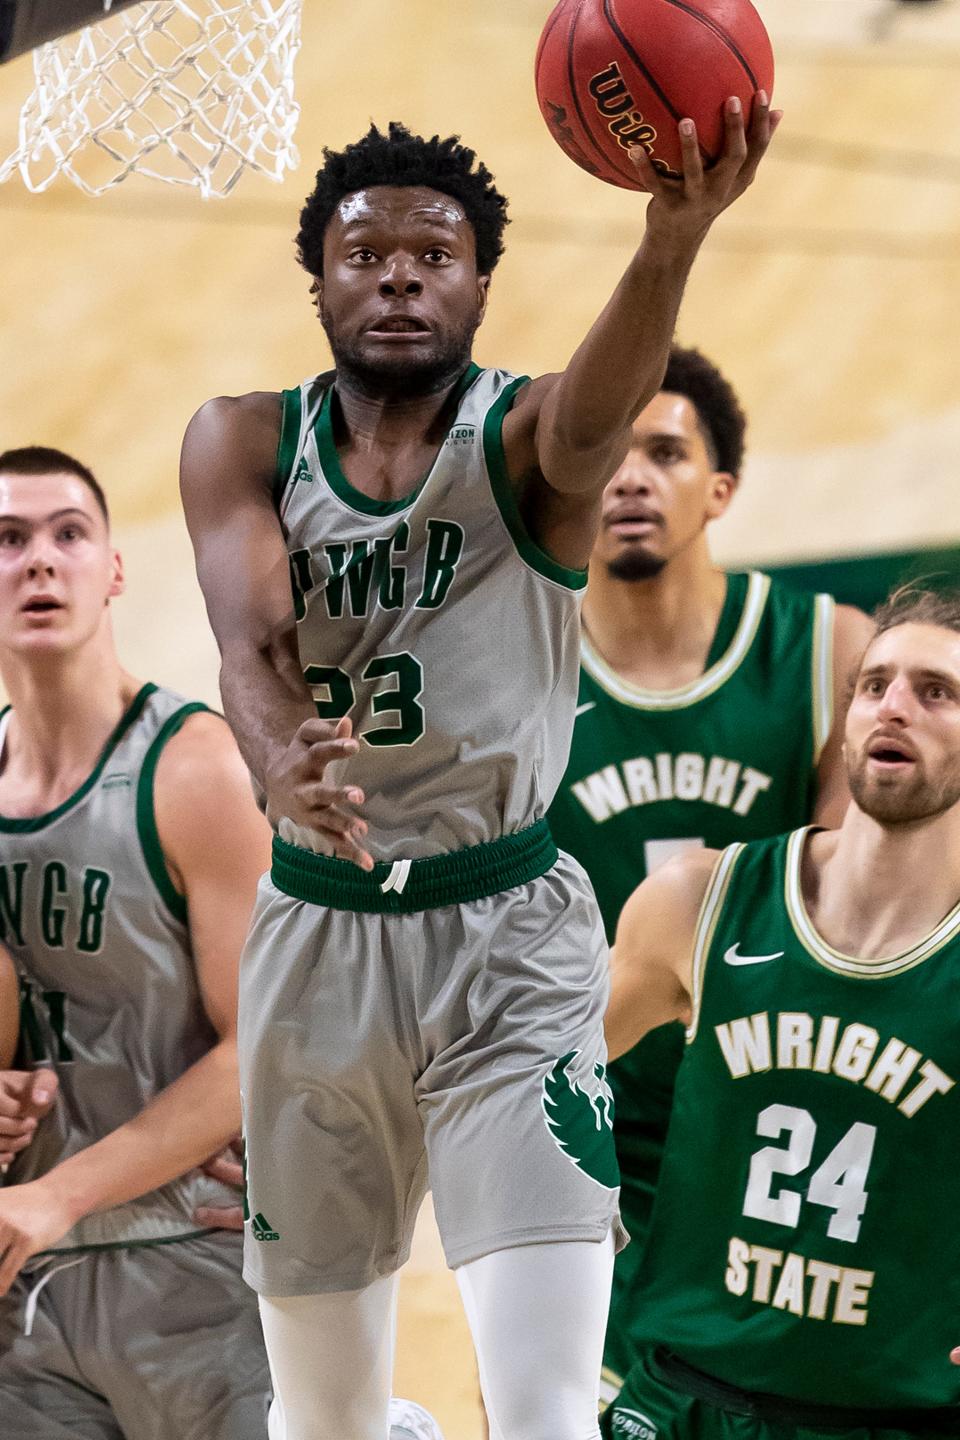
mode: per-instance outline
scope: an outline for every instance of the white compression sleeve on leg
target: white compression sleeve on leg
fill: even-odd
[[[360,1291],[280,1298],[259,1297],[259,1307],[274,1389],[269,1421],[269,1440],[386,1440],[395,1338],[397,1277],[393,1275],[379,1279]]]
[[[598,1440],[598,1398],[604,1336],[608,1314],[615,1244],[611,1233],[603,1243],[559,1242],[516,1247],[496,1252],[460,1267],[456,1273],[477,1353],[482,1388],[491,1428],[491,1440]]]

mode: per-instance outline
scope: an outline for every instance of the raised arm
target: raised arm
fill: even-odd
[[[690,1019],[692,979],[692,955],[699,912],[720,852],[698,848],[679,855],[649,876],[630,897],[621,914],[611,957],[611,993],[604,1025],[610,1059],[615,1059],[633,1047],[646,1032],[667,1022]]]
[[[726,137],[723,157],[705,173],[692,120],[681,122],[684,181],[669,181],[657,174],[641,146],[628,153],[651,199],[647,210],[645,235],[613,295],[560,376],[547,376],[527,387],[504,422],[503,437],[508,470],[521,492],[522,508],[539,542],[564,565],[585,567],[592,545],[601,491],[627,452],[632,422],[660,387],[688,274],[712,221],[749,186],[780,117],[770,112],[767,97],[760,91],[754,101],[748,140],[739,100],[730,99],[725,106]]]
[[[288,557],[273,495],[281,417],[280,396],[260,393],[210,401],[195,415],[185,435],[181,463],[181,490],[201,587],[221,656],[221,690],[225,713],[250,771],[265,793],[271,817],[285,816],[328,835],[336,854],[370,869],[373,862],[361,845],[367,827],[350,809],[364,800],[357,787],[327,785],[324,767],[357,751],[348,719],[335,725],[319,720],[300,666]]]

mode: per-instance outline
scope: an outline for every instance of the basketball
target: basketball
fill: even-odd
[[[676,124],[685,116],[694,119],[705,167],[714,163],[722,152],[724,135],[723,104],[729,96],[739,96],[748,119],[753,95],[760,88],[771,94],[774,76],[773,50],[762,20],[748,0],[560,0],[546,22],[537,50],[535,77],[540,110],[555,141],[578,166],[605,182],[635,191],[644,189],[626,153],[633,146],[643,146],[659,173],[679,180],[682,157]]]

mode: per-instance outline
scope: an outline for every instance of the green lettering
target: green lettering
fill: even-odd
[[[312,691],[327,689],[327,696],[319,698],[314,693],[314,701],[319,719],[338,720],[348,713],[353,706],[355,701],[353,684],[349,676],[340,667],[312,665],[305,667],[304,679]]]
[[[330,618],[342,618],[344,611],[344,584],[345,580],[349,596],[351,617],[357,618],[365,616],[367,612],[374,567],[375,551],[369,551],[367,540],[359,540],[352,543],[350,560],[346,563],[346,547],[340,543],[324,546],[331,568],[331,575],[325,588],[327,611]]]
[[[305,597],[313,588],[310,551],[305,549],[300,549],[290,553],[289,557],[291,584],[293,594],[295,617],[298,621],[303,619],[306,613]]]
[[[18,861],[9,866],[0,863],[0,940],[12,939],[13,943],[21,947],[26,944],[22,929],[24,880],[28,867],[28,861]]]
[[[67,875],[66,868],[60,861],[50,861],[44,868],[42,885],[41,912],[42,931],[45,943],[52,948],[62,949],[64,945],[64,932],[67,912],[65,908],[55,905],[55,897],[64,895],[67,890]]]
[[[465,532],[460,525],[450,521],[430,518],[426,522],[428,537],[422,592],[416,603],[417,608],[438,609],[446,599],[464,548]]]
[[[401,609],[405,601],[406,566],[391,564],[393,554],[406,551],[409,540],[409,528],[405,522],[401,522],[393,536],[387,539],[375,541],[374,545],[376,557],[374,570],[375,580],[378,585],[379,607],[384,610]]]
[[[77,948],[84,953],[97,953],[102,947],[105,907],[111,883],[111,876],[106,872],[92,867],[85,870],[83,884],[83,897],[77,944]]]

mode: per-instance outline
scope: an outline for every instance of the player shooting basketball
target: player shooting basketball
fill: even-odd
[[[302,216],[298,247],[337,368],[290,391],[213,401],[194,418],[184,443],[183,493],[203,588],[221,651],[224,706],[277,829],[272,876],[263,884],[244,962],[239,1030],[251,1215],[245,1271],[258,1292],[278,1398],[271,1415],[273,1440],[379,1437],[386,1425],[397,1273],[428,1178],[448,1261],[456,1269],[479,1357],[484,1396],[497,1440],[581,1440],[595,1433],[600,1357],[617,1223],[617,1182],[601,1029],[606,990],[603,927],[583,871],[555,849],[543,816],[564,769],[576,700],[579,602],[605,484],[627,450],[632,420],[659,387],[687,273],[712,220],[750,184],[777,121],[758,94],[748,139],[738,101],[727,103],[725,156],[705,175],[693,125],[681,125],[686,181],[662,182],[642,151],[633,162],[652,195],[645,236],[614,295],[562,374],[527,381],[470,363],[502,242],[506,203],[470,150],[393,127],[327,157]]]

